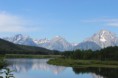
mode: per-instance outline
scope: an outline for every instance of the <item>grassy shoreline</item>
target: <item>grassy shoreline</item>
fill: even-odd
[[[58,58],[54,59],[50,59],[48,62],[48,64],[50,64],[62,66],[75,67],[79,67],[77,68],[81,67],[79,68],[84,67],[99,67],[112,68],[118,68],[118,61],[106,61],[92,60],[79,60],[69,59]]]
[[[9,58],[58,58],[62,56],[60,55],[31,55],[27,54],[29,55],[23,54],[6,54],[6,56],[4,57]]]

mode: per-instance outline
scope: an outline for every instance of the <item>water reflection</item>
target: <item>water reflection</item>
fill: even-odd
[[[105,78],[103,76],[97,75],[93,73],[91,74],[92,76],[92,78]]]
[[[78,68],[66,67],[60,66],[50,65],[46,63],[49,60],[47,59],[7,59],[7,61],[11,64],[8,67],[12,70],[16,70],[18,71],[14,73],[15,77],[18,78],[117,78],[118,69],[106,68]]]
[[[76,74],[87,73],[92,73],[92,77],[95,78],[118,78],[118,68],[73,68],[73,70]]]
[[[31,70],[39,70],[48,71],[48,70],[53,72],[54,74],[58,74],[66,69],[64,68],[66,67],[60,66],[56,66],[47,64],[47,61],[50,59],[9,59],[8,62],[10,65],[8,66],[9,68],[17,71],[18,72],[27,72]]]

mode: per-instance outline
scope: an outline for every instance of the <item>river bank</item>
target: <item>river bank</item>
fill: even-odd
[[[28,55],[24,54],[6,54],[5,57],[8,58],[58,58],[62,56],[60,55],[36,55],[26,54]]]
[[[112,68],[118,68],[118,61],[107,61],[93,60],[79,60],[69,59],[65,58],[67,59],[61,58],[57,58],[55,59],[50,59],[48,62],[48,64],[50,64],[62,66],[76,67],[81,67],[79,68],[84,67],[99,67]]]

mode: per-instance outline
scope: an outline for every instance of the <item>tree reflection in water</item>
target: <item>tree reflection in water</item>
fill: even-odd
[[[73,71],[77,74],[79,74],[84,73],[82,74],[87,73],[91,73],[93,76],[93,78],[118,78],[118,68],[73,68]]]

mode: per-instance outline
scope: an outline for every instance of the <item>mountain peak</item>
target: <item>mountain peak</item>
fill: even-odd
[[[110,32],[110,31],[103,29],[101,30],[99,31],[101,32]]]
[[[109,35],[113,34],[113,33],[107,30],[101,30],[97,33],[102,34],[109,34]]]
[[[58,35],[53,38],[62,38],[62,37]]]
[[[108,31],[106,30],[101,30],[99,33],[101,43],[102,42],[106,42],[107,41],[106,37],[108,37],[104,35],[108,35],[108,36],[112,34]]]
[[[21,34],[17,34],[14,36],[24,36]]]
[[[91,37],[84,41],[90,41],[94,42],[100,46],[100,47],[104,48],[110,46],[116,46],[116,44],[118,40],[117,36],[115,36],[117,35],[107,30],[100,30],[99,32],[95,34]]]
[[[116,38],[116,35],[113,33],[107,30],[102,30],[96,34],[99,35],[100,41],[102,42],[106,42],[107,40]]]
[[[32,38],[31,38],[28,36],[27,36],[20,34],[16,34],[15,36],[11,37],[3,38],[3,39],[8,41],[11,42],[15,43],[15,44],[28,45],[32,46],[36,46],[37,45],[33,42]]]
[[[62,37],[58,35],[56,36],[54,37]]]
[[[55,36],[52,40],[65,40],[63,37],[59,36]]]
[[[20,34],[17,34],[13,37],[17,37],[18,39],[18,37],[21,38],[29,38],[29,36]]]

